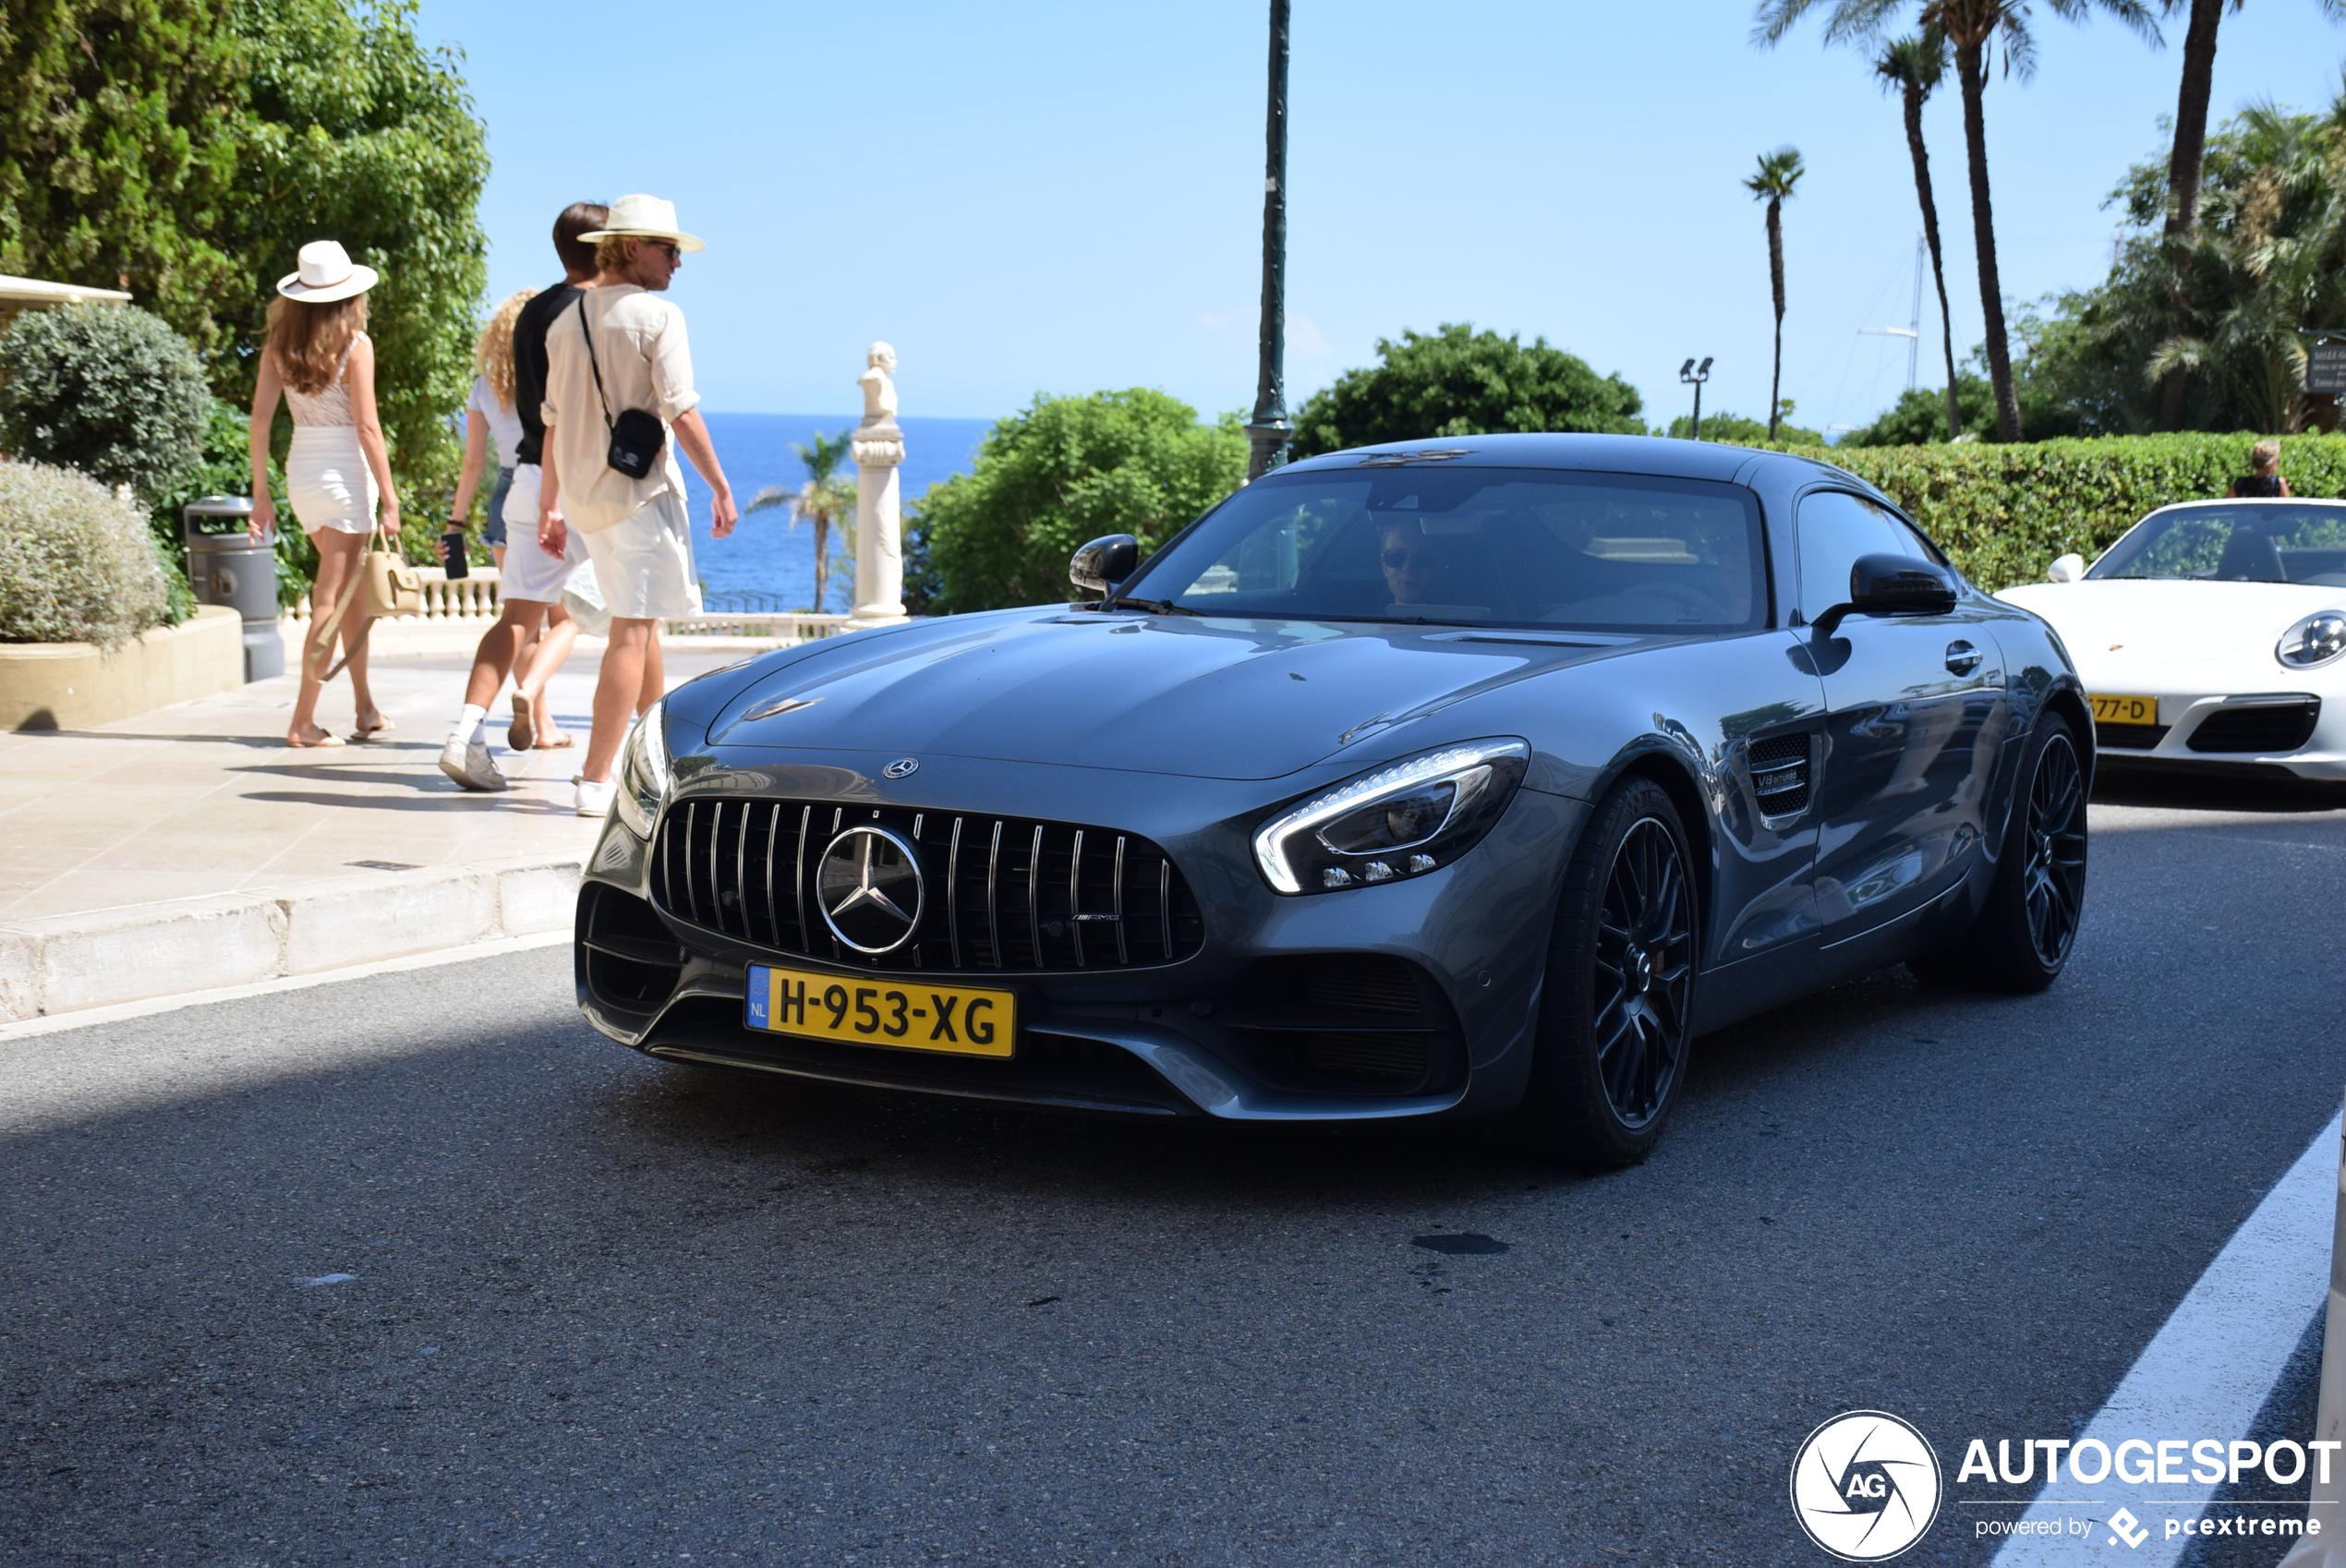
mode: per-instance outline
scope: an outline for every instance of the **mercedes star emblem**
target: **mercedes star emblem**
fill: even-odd
[[[925,899],[924,880],[914,846],[891,829],[868,825],[851,827],[838,834],[824,850],[816,874],[819,905],[828,927],[842,942],[858,952],[876,955],[892,951],[907,943],[918,929]]]
[[[891,779],[899,779],[909,776],[917,771],[920,765],[916,758],[903,757],[889,763],[882,769],[883,777]]]

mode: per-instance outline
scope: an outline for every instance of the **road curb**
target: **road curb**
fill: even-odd
[[[339,878],[288,889],[207,897],[0,924],[0,1024],[186,993],[207,991],[565,929],[571,924],[582,862],[574,858],[526,857],[479,864]]]

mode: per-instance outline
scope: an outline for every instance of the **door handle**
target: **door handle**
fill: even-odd
[[[1949,644],[1945,651],[1945,667],[1950,672],[1959,675],[1968,675],[1981,664],[1983,656],[1967,641],[1958,640]]]

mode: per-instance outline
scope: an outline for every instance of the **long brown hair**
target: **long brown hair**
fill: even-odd
[[[362,294],[329,303],[302,302],[281,295],[270,300],[267,315],[267,352],[273,357],[281,379],[289,389],[309,395],[322,392],[338,379],[354,337],[367,326],[367,296]]]
[[[512,410],[515,401],[515,372],[513,353],[514,329],[522,308],[538,291],[527,289],[515,293],[500,305],[477,339],[475,361],[478,371],[502,407]]]

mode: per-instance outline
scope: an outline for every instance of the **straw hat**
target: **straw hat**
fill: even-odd
[[[310,242],[299,248],[296,271],[280,280],[277,292],[292,299],[314,303],[325,303],[343,299],[369,291],[381,279],[377,270],[353,263],[341,243],[330,239]]]
[[[682,252],[699,252],[707,247],[699,238],[678,229],[674,203],[647,194],[623,195],[611,204],[604,229],[578,235],[582,241],[598,241],[609,237],[639,237],[666,239],[674,242]]]

